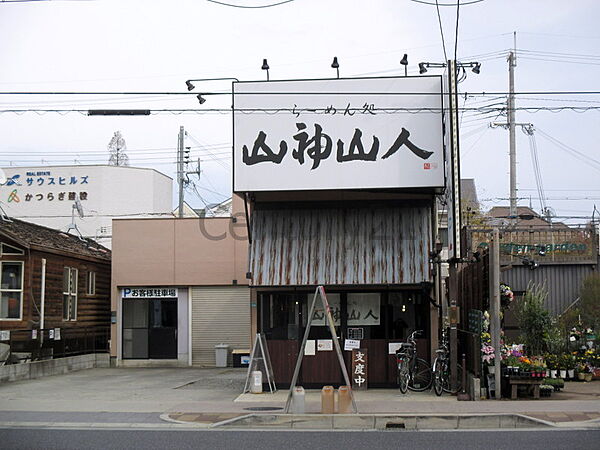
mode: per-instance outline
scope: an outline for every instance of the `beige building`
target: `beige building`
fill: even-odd
[[[251,315],[255,308],[251,306],[247,275],[248,244],[246,219],[243,200],[234,196],[232,214],[227,217],[189,218],[123,219],[113,220],[112,296],[111,355],[116,365],[129,366],[176,365],[215,366],[215,344],[228,344],[230,349],[248,349],[251,344]]]

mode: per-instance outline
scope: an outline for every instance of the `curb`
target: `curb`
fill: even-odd
[[[554,423],[520,414],[505,413],[507,414],[406,414],[398,415],[378,414],[251,414],[212,424],[210,428],[245,428],[305,429],[324,430],[433,430],[498,429],[533,428],[557,428]]]
[[[0,428],[20,428],[69,429],[121,429],[184,429],[192,430],[195,429],[208,428],[203,424],[193,423],[189,422],[171,423],[138,423],[100,422],[96,423],[90,422],[32,422],[0,422]]]

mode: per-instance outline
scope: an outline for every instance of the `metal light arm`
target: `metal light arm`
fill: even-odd
[[[189,91],[193,90],[196,87],[191,83],[194,81],[198,82],[199,81],[219,81],[232,80],[240,82],[238,81],[240,80],[234,77],[220,77],[218,78],[211,78],[193,79],[189,79],[185,82]]]

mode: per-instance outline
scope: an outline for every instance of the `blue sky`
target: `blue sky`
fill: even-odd
[[[98,1],[0,2],[0,91],[184,91],[186,78],[235,77],[245,80],[265,79],[261,60],[268,57],[271,79],[332,78],[331,57],[338,56],[341,77],[403,75],[399,61],[404,53],[409,54],[409,74],[418,74],[418,61],[444,61],[436,7],[408,0],[355,1],[341,0],[296,0],[276,7],[257,9],[234,8],[203,1]],[[517,31],[517,66],[515,74],[517,91],[573,91],[600,90],[600,35],[597,24],[599,1],[488,0],[460,7],[458,60],[483,62],[480,76],[470,72],[460,87],[461,92],[506,92],[509,85],[506,53],[513,45],[513,31]],[[152,167],[174,177],[175,146],[179,126],[186,126],[193,159],[200,157],[203,173],[196,186],[206,202],[216,202],[231,194],[231,118],[229,114],[167,114],[130,118],[113,117],[93,118],[76,113],[0,113],[0,165],[87,163],[101,163],[109,158],[105,148],[115,130],[120,130],[127,142],[131,164]],[[559,216],[590,216],[595,203],[600,206],[600,168],[588,159],[599,160],[600,110],[582,112],[542,110],[535,112],[517,111],[517,121],[535,125],[539,160],[548,203]],[[487,127],[496,115],[468,112],[462,118],[462,176],[475,178],[479,196],[485,208],[507,203],[508,191],[508,132]],[[199,106],[194,96],[169,97],[160,96],[0,97],[0,109],[195,108]],[[520,204],[539,206],[527,135],[518,130],[517,149]],[[600,106],[600,95],[517,96],[517,107]],[[454,53],[456,6],[441,6],[441,16],[448,58]],[[460,99],[467,107],[503,103],[503,96],[468,96]],[[227,97],[211,97],[202,108],[228,108]],[[203,90],[228,90],[229,83],[204,83]],[[230,3],[258,6],[273,3],[268,0],[234,1]],[[186,198],[199,207],[203,202],[191,191]],[[562,142],[580,154],[565,150]]]

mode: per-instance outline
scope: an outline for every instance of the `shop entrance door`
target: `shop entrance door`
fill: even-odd
[[[167,299],[123,299],[123,359],[177,359],[177,298]]]
[[[149,342],[148,347],[150,359],[177,359],[177,301],[174,299],[151,299],[150,304],[149,331],[148,336]]]

